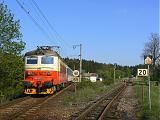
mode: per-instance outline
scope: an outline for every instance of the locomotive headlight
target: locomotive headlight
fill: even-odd
[[[35,73],[33,72],[27,72],[27,75],[32,76],[30,75],[35,75]]]
[[[51,74],[51,72],[47,72],[47,75],[50,76]]]
[[[31,72],[27,72],[27,75],[31,75]]]

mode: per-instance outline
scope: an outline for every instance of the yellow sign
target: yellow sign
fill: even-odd
[[[144,61],[144,64],[148,64],[146,65],[152,64],[152,59],[148,56],[147,56]]]

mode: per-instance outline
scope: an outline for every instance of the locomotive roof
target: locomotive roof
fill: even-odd
[[[30,51],[25,53],[25,56],[38,55],[48,55],[59,56],[60,57],[58,53],[52,50],[48,49],[35,49],[37,50]]]

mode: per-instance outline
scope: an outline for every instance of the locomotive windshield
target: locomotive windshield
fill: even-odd
[[[41,64],[53,64],[53,57],[49,56],[43,56],[41,59]]]
[[[38,58],[39,57],[35,57],[31,56],[33,57],[27,57],[27,64],[37,64]]]

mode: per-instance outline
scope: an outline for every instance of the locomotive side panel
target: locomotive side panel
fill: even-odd
[[[60,68],[59,71],[59,76],[60,84],[65,83],[68,81],[67,78],[67,73],[66,68],[67,66],[60,58],[59,63]]]
[[[69,82],[73,81],[73,73],[72,68],[71,70],[68,66],[67,68],[67,78]]]

